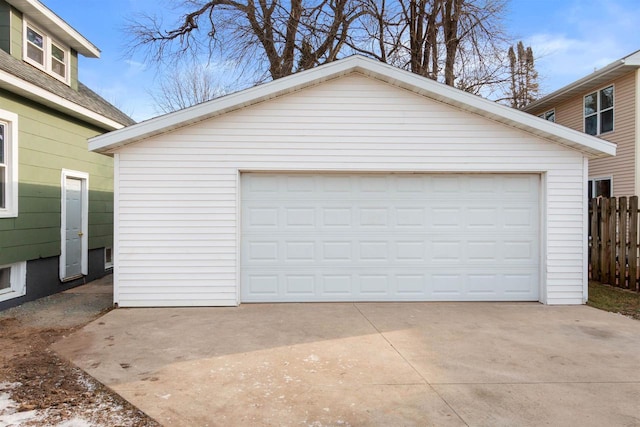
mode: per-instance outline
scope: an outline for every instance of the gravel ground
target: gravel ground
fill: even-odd
[[[85,373],[57,355],[48,347],[53,343],[109,311],[112,306],[112,290],[111,275],[80,287],[0,312],[0,362],[0,426],[54,426],[58,427],[113,426],[159,426],[156,422]]]

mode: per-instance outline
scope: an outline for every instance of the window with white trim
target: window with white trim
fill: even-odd
[[[7,163],[8,159],[6,154],[8,150],[7,144],[9,143],[7,133],[8,128],[8,124],[4,122],[0,122],[0,209],[6,208],[6,192],[7,194],[6,188],[8,168]]]
[[[17,182],[17,125],[18,115],[0,109],[0,218],[5,217],[17,217],[17,191],[18,187]]]
[[[0,302],[26,295],[26,261],[13,264],[0,266]]]
[[[548,111],[547,111],[539,115],[538,117],[542,118],[548,121],[556,123],[555,122],[555,109],[553,109]]]
[[[104,264],[105,270],[107,270],[113,268],[113,252],[112,247],[106,247],[104,250]]]
[[[602,197],[608,198],[613,196],[612,177],[607,177],[605,178],[596,178],[588,180],[588,199]]]
[[[24,23],[24,60],[29,63],[43,70],[54,77],[68,84],[69,82],[69,64],[70,50],[54,40],[45,32],[25,20]]]
[[[587,95],[584,98],[584,132],[591,135],[599,135],[608,132],[613,131],[614,127],[614,86],[612,85]]]

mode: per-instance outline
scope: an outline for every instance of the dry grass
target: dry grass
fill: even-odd
[[[589,282],[589,296],[588,305],[603,310],[621,314],[640,320],[640,293],[614,287],[596,282]]]

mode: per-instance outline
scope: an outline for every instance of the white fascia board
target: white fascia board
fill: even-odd
[[[581,92],[586,92],[595,89],[599,86],[606,83],[606,81],[612,81],[619,77],[630,70],[640,68],[640,51],[637,51],[619,60],[617,60],[597,70],[590,74],[567,85],[533,102],[522,108],[522,111],[529,112],[535,111],[545,105],[552,103],[557,99],[562,99],[568,96],[574,96]]]
[[[89,149],[93,151],[104,152],[147,138],[164,133],[232,111],[295,91],[339,76],[339,70],[325,68],[335,64],[340,65],[340,69],[347,69],[352,68],[340,63],[347,60],[342,60],[314,69],[299,73],[231,94],[200,104],[170,113],[129,126],[118,131],[112,132],[89,139]]]
[[[64,42],[84,56],[91,58],[100,58],[100,50],[92,43],[57,15],[38,0],[7,0],[7,2],[39,24],[49,33],[61,42]]]
[[[372,77],[382,78],[386,82],[400,86],[452,106],[525,131],[553,141],[588,153],[591,158],[610,155],[615,155],[616,144],[574,130],[522,112],[515,109],[454,88],[393,67],[379,62],[373,62],[369,71],[379,68]]]
[[[564,96],[573,96],[573,92],[584,92],[589,90],[593,86],[598,86],[602,84],[602,80],[611,75],[611,80],[612,80],[619,76],[613,74],[614,72],[622,70],[627,65],[621,60],[608,65],[605,67],[567,85],[529,104],[522,108],[522,111],[529,112],[536,110],[542,106]]]
[[[449,105],[461,110],[470,112],[524,131],[585,152],[590,154],[592,158],[602,156],[615,155],[616,149],[616,144],[586,134],[569,128],[531,115],[512,108],[454,88],[393,67],[379,62],[373,62],[373,67],[363,73],[379,78],[388,83],[399,86]],[[380,68],[373,76],[371,72],[376,67]],[[383,73],[382,68],[386,68]]]
[[[363,74],[452,106],[528,132],[563,145],[586,152],[591,158],[615,154],[616,145],[611,143],[538,118],[517,110],[423,77],[371,59],[360,56],[353,56],[302,72],[182,110],[162,116],[113,132],[89,139],[89,150],[106,152],[139,140],[163,133],[234,110],[332,79],[353,72],[358,72]]]
[[[115,121],[46,90],[23,80],[7,72],[0,70],[0,87],[24,97],[57,110],[95,125],[106,130],[115,130],[123,128],[123,125]]]

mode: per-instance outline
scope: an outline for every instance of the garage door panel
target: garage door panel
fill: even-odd
[[[538,245],[534,240],[523,237],[497,236],[492,239],[456,238],[445,235],[432,235],[425,233],[402,235],[393,234],[380,236],[374,240],[359,235],[329,234],[312,239],[296,236],[280,236],[276,239],[259,237],[247,237],[243,245],[242,262],[244,266],[261,265],[296,266],[332,265],[334,263],[361,263],[368,266],[392,267],[397,266],[428,265],[433,267],[457,265],[462,264],[491,266],[497,268],[501,266],[528,266],[537,265]]]
[[[322,301],[495,300],[538,300],[539,214],[539,177],[535,175],[395,175],[344,175],[264,174],[242,174],[242,301]]]
[[[529,300],[537,298],[537,294],[531,289],[537,285],[537,272],[514,270],[498,273],[490,269],[454,272],[454,270],[439,268],[427,273],[423,269],[411,268],[390,270],[386,269],[360,269],[354,272],[352,268],[337,269],[327,273],[317,272],[312,274],[304,271],[292,269],[288,272],[276,271],[258,274],[243,273],[243,285],[248,286],[251,291],[244,302],[260,302],[270,298],[275,298],[279,301],[380,301],[443,300],[469,301],[484,300]]]
[[[537,273],[533,271],[523,271],[515,270],[504,273],[497,273],[488,269],[483,270],[454,272],[449,269],[436,269],[428,274],[419,269],[404,269],[400,271],[374,270],[365,270],[357,271],[336,269],[330,273],[279,272],[274,270],[271,274],[244,274],[243,283],[251,288],[250,297],[245,302],[260,301],[264,298],[277,297],[279,301],[299,301],[302,294],[314,301],[325,301],[348,300],[370,300],[374,301],[394,300],[398,301],[411,300],[448,300],[475,301],[482,295],[494,300],[504,300],[503,296],[516,300],[522,299],[529,300],[536,298],[536,293],[533,289],[537,284]]]
[[[265,201],[258,204],[251,202],[242,210],[247,214],[243,217],[243,225],[252,227],[250,232],[277,230],[283,232],[346,230],[354,231],[363,230],[385,230],[389,232],[428,232],[432,233],[458,231],[469,233],[492,231],[511,234],[517,232],[532,234],[538,232],[538,206],[533,204],[500,208],[481,206],[473,206],[465,208],[446,206],[435,206],[427,208],[406,204],[394,207],[382,206],[382,200],[378,205],[356,206],[338,205],[326,201],[327,206],[309,207],[303,200],[291,201],[291,206],[279,209],[265,207],[272,201]]]

